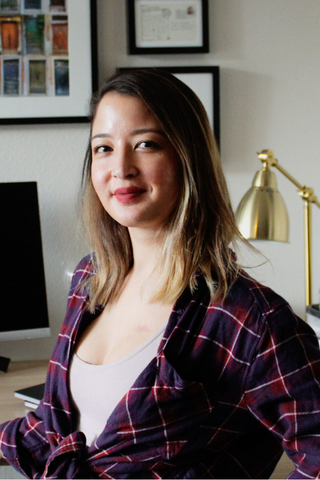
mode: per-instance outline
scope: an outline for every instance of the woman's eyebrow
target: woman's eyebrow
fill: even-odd
[[[111,136],[110,134],[104,133],[100,133],[98,134],[97,134],[92,137],[91,136],[91,141],[95,139],[96,138],[110,138]]]
[[[166,137],[165,133],[161,130],[152,128],[140,128],[142,129],[137,129],[133,130],[130,134],[130,136],[133,136],[146,133],[155,133],[163,136]],[[110,138],[113,136],[107,133],[99,133],[90,138],[92,142],[95,138]]]
[[[165,133],[162,130],[154,128],[142,128],[140,129],[136,129],[133,131],[132,131],[130,135],[134,136],[139,134],[150,133],[150,132],[153,133],[159,134],[166,137]]]

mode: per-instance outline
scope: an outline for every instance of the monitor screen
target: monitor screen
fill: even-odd
[[[2,305],[0,311],[0,341],[15,340],[44,337],[50,335],[48,315],[40,223],[37,188],[37,182],[21,182],[19,183],[0,183],[0,241],[1,263],[1,283]]]

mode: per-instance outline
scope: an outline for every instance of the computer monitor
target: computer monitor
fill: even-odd
[[[39,211],[37,187],[37,182],[20,182],[18,183],[0,183],[0,289],[2,300],[0,310],[0,342],[7,341],[37,338],[50,336],[42,246]]]

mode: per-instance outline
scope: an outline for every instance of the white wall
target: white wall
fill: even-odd
[[[221,77],[221,147],[223,164],[235,208],[251,184],[254,173],[261,167],[255,152],[270,147],[283,166],[302,183],[312,186],[320,198],[320,169],[318,155],[318,143],[320,119],[320,1],[313,0],[209,0],[210,22],[210,53],[199,55],[150,55],[128,56],[126,42],[126,21],[125,0],[98,0],[98,28],[100,81],[114,72],[116,67],[133,66],[219,65]],[[48,358],[64,316],[68,286],[65,272],[73,268],[86,249],[81,242],[76,242],[76,196],[88,132],[88,125],[36,126],[0,126],[1,166],[0,181],[38,180],[50,320],[53,338],[34,341],[0,343],[0,354],[16,359]],[[269,258],[270,263],[251,272],[254,276],[272,287],[287,299],[300,316],[304,315],[303,203],[288,180],[277,174],[279,188],[287,203],[291,224],[291,241],[290,245],[258,244],[259,249]],[[320,209],[313,207],[314,269],[313,301],[319,302],[320,264],[318,241],[320,234]],[[249,259],[256,262],[260,259]]]

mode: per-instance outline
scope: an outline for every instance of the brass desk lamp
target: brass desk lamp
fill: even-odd
[[[272,150],[263,150],[258,156],[263,165],[262,170],[258,171],[255,176],[251,187],[241,200],[236,212],[236,219],[239,230],[244,237],[249,240],[262,240],[282,242],[288,242],[289,230],[289,222],[287,210],[283,199],[277,188],[277,183],[275,173],[271,171],[270,167],[275,167],[295,185],[298,189],[298,193],[302,198],[304,202],[304,216],[305,220],[304,224],[305,238],[305,296],[306,306],[312,305],[312,229],[311,204],[314,203],[320,208],[320,203],[314,193],[313,189],[302,185],[291,176],[284,168],[280,166]]]

